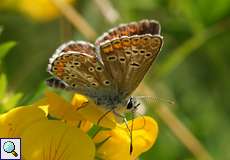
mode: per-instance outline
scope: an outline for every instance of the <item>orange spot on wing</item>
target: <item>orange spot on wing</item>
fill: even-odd
[[[61,63],[61,62],[55,66],[58,68],[64,67],[64,63]]]
[[[112,47],[116,49],[118,49],[122,47],[120,40],[115,40],[117,41],[112,42]]]
[[[126,47],[132,46],[131,45],[131,43],[129,39],[128,38],[126,39],[122,39],[122,45]]]
[[[133,45],[139,45],[140,43],[140,39],[135,37],[136,38],[132,38],[131,41]]]
[[[111,44],[104,46],[102,46],[102,49],[104,53],[108,53],[113,51],[113,48]]]
[[[125,30],[126,31],[121,31],[121,36],[128,36],[129,34],[129,32]]]
[[[64,72],[64,63],[61,62],[57,64],[53,67],[56,68],[55,73],[57,76],[61,76]]]

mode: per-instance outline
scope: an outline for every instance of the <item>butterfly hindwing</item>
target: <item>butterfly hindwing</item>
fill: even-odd
[[[84,42],[73,42],[71,41],[63,46],[59,47],[56,52],[50,60],[48,71],[58,79],[64,82],[70,88],[81,93],[84,91],[86,93],[82,93],[89,95],[94,93],[87,93],[89,90],[93,91],[102,86],[107,87],[112,86],[112,81],[109,74],[105,70],[103,65],[98,60],[96,55],[94,46],[92,44]]]

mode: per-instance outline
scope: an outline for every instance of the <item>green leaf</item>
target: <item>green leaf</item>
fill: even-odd
[[[9,50],[16,45],[16,42],[12,41],[10,41],[5,43],[4,43],[0,45],[0,60],[5,57]]]
[[[3,72],[0,76],[0,99],[3,99],[5,93],[7,88],[7,79],[5,74]]]

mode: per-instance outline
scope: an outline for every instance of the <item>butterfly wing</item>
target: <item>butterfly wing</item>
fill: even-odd
[[[75,41],[71,41],[59,47],[51,58],[49,59],[48,72],[56,78],[52,78],[47,81],[48,85],[56,87],[65,88],[71,90],[76,91],[87,96],[93,97],[96,96],[99,90],[105,89],[111,90],[112,86],[112,81],[111,77],[105,70],[103,64],[100,63],[95,52],[95,48],[92,44],[85,42],[80,41],[76,42]]]
[[[100,55],[103,62],[106,70],[110,73],[112,77],[115,81],[118,89],[121,94],[125,97],[132,93],[141,81],[155,59],[159,52],[163,42],[162,36],[161,38],[160,33],[160,26],[158,22],[151,20],[143,20],[143,21],[131,23],[114,28],[107,33],[100,37],[96,42],[100,49]]]

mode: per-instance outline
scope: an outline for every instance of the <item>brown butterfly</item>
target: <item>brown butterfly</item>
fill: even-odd
[[[132,92],[136,89],[160,51],[163,43],[163,38],[160,34],[160,24],[154,20],[140,20],[142,21],[123,24],[111,29],[96,40],[95,45],[82,41],[71,41],[60,46],[49,60],[48,72],[55,77],[47,80],[48,85],[54,87],[63,88],[74,91],[89,97],[98,105],[103,106],[107,109],[113,111],[121,109],[122,110],[128,110],[136,108],[139,105],[134,97],[130,96]]]
[[[131,94],[137,87],[144,77],[146,73],[157,56],[163,44],[163,38],[160,34],[160,24],[154,20],[142,20],[142,21],[119,25],[119,26],[111,29],[96,40],[95,45],[82,41],[71,41],[60,46],[49,60],[48,72],[55,77],[46,80],[49,86],[61,88],[77,92],[86,96],[93,100],[98,106],[102,106],[108,110],[98,121],[98,123],[107,113],[112,112],[125,120],[124,116],[120,114],[128,110],[134,111],[139,104],[135,97],[130,96]],[[129,129],[131,142],[130,145],[130,155],[133,149],[132,144],[132,133],[133,123],[130,130],[126,123],[128,129]]]

